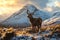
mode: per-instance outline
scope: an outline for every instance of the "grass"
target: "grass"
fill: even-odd
[[[16,28],[10,27],[4,28],[0,27],[0,37],[4,38],[3,37],[7,34],[5,33],[12,33],[13,32],[17,35],[15,36],[20,36],[24,35],[31,36],[32,34],[27,31],[31,30],[32,31],[30,27],[21,29],[20,28]],[[56,24],[58,25],[47,26],[43,27],[40,28],[42,34],[42,32],[44,32],[49,31],[49,32],[48,36],[46,33],[45,36],[47,37],[51,36],[52,37],[56,32],[60,38],[59,34],[60,36],[60,34],[57,33],[60,33],[60,24]],[[43,33],[42,35],[44,35]]]

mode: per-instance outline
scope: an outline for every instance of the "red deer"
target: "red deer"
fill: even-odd
[[[27,12],[28,16],[26,17],[28,17],[30,21],[32,26],[32,30],[39,31],[41,27],[42,21],[43,20],[39,17],[40,18],[33,18],[33,16],[31,15],[35,14],[33,13],[37,11],[35,8],[34,12],[30,13],[29,14],[29,10],[27,10]]]

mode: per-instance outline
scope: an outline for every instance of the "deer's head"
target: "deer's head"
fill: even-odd
[[[32,12],[31,14],[29,10],[27,10],[27,12],[28,16],[26,17],[31,18],[32,16]]]
[[[37,10],[35,9],[31,14],[29,10],[27,10],[27,12],[28,16],[26,17],[32,18],[32,14],[33,16],[34,14]]]

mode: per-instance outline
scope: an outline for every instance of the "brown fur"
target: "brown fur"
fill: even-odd
[[[32,13],[28,13],[28,9],[27,11],[28,17],[32,25],[32,29],[34,30],[37,26],[37,30],[39,31],[39,27],[40,28],[42,23],[42,19],[40,18],[33,18]]]

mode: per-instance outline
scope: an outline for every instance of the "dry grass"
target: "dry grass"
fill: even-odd
[[[26,35],[30,36],[32,35],[28,32],[26,32],[32,28],[25,28],[21,30],[17,28],[18,29],[15,29],[12,27],[8,28],[0,28],[0,35],[1,33],[3,38],[4,37],[6,33],[14,32],[17,36]],[[49,36],[50,35],[53,35],[55,32],[59,32],[60,34],[60,24],[56,25],[54,25],[47,27],[43,27],[39,28],[41,29],[41,33],[42,32],[49,30],[50,32]]]

